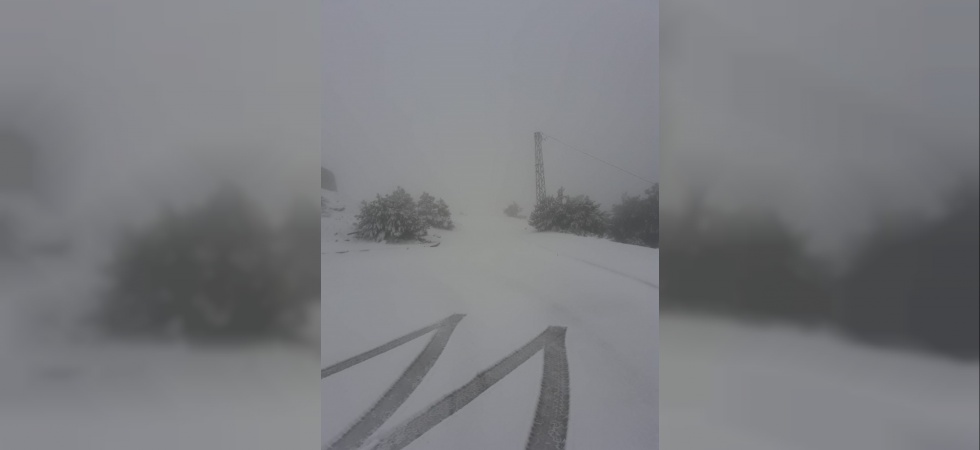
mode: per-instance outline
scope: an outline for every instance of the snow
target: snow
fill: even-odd
[[[565,326],[570,380],[570,413],[566,449],[614,448],[627,450],[657,448],[657,393],[658,251],[604,240],[530,231],[525,221],[505,217],[457,216],[457,230],[434,232],[441,246],[393,245],[323,239],[321,266],[322,304],[321,357],[324,368],[455,314],[466,314],[428,375],[374,436],[382,436],[527,343],[550,326]],[[410,444],[407,449],[448,448],[486,449],[523,448],[531,428],[542,378],[542,357],[538,353],[469,404]],[[367,411],[426,345],[428,335],[322,380],[322,439],[328,445]],[[343,234],[345,220],[334,215],[323,219],[324,231]]]
[[[531,231],[521,219],[456,215],[458,230],[440,233],[441,245],[437,248],[323,240],[321,365],[328,366],[457,313],[465,314],[439,359],[414,393],[375,434],[382,436],[523,345],[550,325],[567,326],[571,407],[566,449],[652,449],[659,442],[664,449],[892,450],[977,448],[980,417],[980,366],[902,350],[887,350],[855,344],[827,330],[744,324],[731,320],[674,314],[658,315],[658,251],[596,239]],[[455,448],[480,449],[523,448],[530,429],[542,373],[541,355],[537,355],[475,400],[410,444],[407,449]],[[430,334],[322,380],[322,438],[327,445],[366,412],[427,344]],[[340,233],[345,226],[341,219],[324,218],[324,228]]]
[[[724,320],[665,314],[660,319],[661,355],[660,381],[664,389],[661,398],[661,445],[667,449],[833,450],[838,449],[889,450],[937,449],[942,450],[978,448],[979,399],[980,369],[976,363],[962,363],[922,354],[857,346],[827,331],[799,329],[786,326],[758,327]]]
[[[314,350],[287,343],[221,348],[203,348],[180,342],[117,342],[98,337],[83,322],[95,303],[100,283],[97,260],[78,256],[0,263],[0,446],[5,450],[45,450],[53,447],[108,450],[149,449],[235,449],[314,448],[319,444],[318,386],[313,383],[313,370],[318,363]],[[305,331],[318,336],[319,329]]]

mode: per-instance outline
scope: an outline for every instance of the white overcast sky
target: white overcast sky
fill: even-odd
[[[270,207],[283,205],[290,192],[314,187],[318,176],[322,56],[320,2],[240,0],[17,0],[0,2],[0,118],[13,118],[36,130],[46,146],[57,151],[63,188],[61,202],[80,214],[74,220],[100,219],[106,224],[156,207],[156,199],[184,201],[200,197],[216,174],[233,176]]]
[[[964,183],[976,192],[978,168],[978,75],[978,1],[955,0],[667,0],[662,3],[661,65],[663,126],[662,156],[663,205],[670,209],[684,203],[689,185],[707,185],[713,202],[735,209],[751,206],[774,207],[809,237],[816,251],[837,257],[866,232],[879,214],[940,214],[943,197]]]
[[[356,200],[399,185],[445,197],[454,207],[501,209],[514,199],[529,207],[533,199],[533,132],[539,130],[648,178],[664,179],[664,203],[676,202],[685,185],[708,180],[726,203],[775,205],[825,247],[841,246],[882,210],[928,211],[942,194],[964,178],[976,180],[978,160],[978,2],[957,0],[670,0],[662,8],[652,0],[595,1],[571,0],[467,2],[450,0],[278,2],[251,0],[15,0],[0,2],[0,121],[14,117],[41,131],[44,142],[70,156],[63,172],[65,203],[91,216],[124,217],[153,198],[198,198],[212,175],[201,161],[229,155],[243,167],[214,163],[244,180],[270,204],[282,204],[287,192],[315,182],[318,145],[324,165],[336,172],[341,190]],[[551,141],[544,141],[548,191],[563,185],[572,193],[587,193],[608,206],[623,192],[640,192],[646,184]],[[664,150],[659,154],[658,107],[664,108]]]
[[[324,2],[324,165],[336,173],[340,190],[355,200],[383,193],[400,184],[416,194],[424,189],[462,210],[501,210],[512,200],[528,209],[534,200],[534,131],[541,131],[579,149],[654,181],[658,174],[658,10],[657,1],[509,0],[480,2],[447,0],[381,1],[350,1],[328,0]],[[646,183],[552,141],[544,141],[547,188],[551,194],[561,185],[571,194],[588,194],[607,206],[625,192],[640,193]]]

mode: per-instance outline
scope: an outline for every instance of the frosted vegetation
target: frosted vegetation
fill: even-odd
[[[318,273],[314,250],[319,239],[319,230],[316,225],[316,207],[297,201],[284,223],[277,228],[269,224],[240,189],[230,185],[224,187],[203,205],[182,211],[168,210],[155,222],[143,229],[132,231],[120,240],[110,270],[111,287],[101,315],[102,322],[108,330],[118,333],[149,335],[176,331],[191,337],[252,337],[290,331],[289,327],[298,325],[285,319],[301,317],[301,311],[318,298]]]
[[[664,280],[662,307],[666,310],[696,311],[732,315],[749,319],[829,326],[863,342],[927,350],[976,361],[978,357],[978,259],[980,218],[976,191],[968,189],[948,200],[949,212],[936,220],[882,219],[863,246],[856,249],[848,265],[832,265],[812,255],[800,234],[775,215],[758,212],[724,213],[694,202],[687,209],[664,216],[663,226],[665,238],[662,253],[670,263],[661,268]]]
[[[536,205],[528,221],[536,231],[569,233],[576,235],[608,238],[616,242],[653,248],[659,248],[659,184],[646,189],[642,196],[623,195],[620,203],[613,206],[611,212],[604,211],[601,206],[586,195],[569,196],[565,194],[564,188],[560,188],[555,196],[547,196]],[[505,209],[505,214],[511,217],[518,217],[521,208],[515,203]]]
[[[423,193],[418,202],[406,191],[400,187],[391,193],[383,197],[379,195],[372,202],[362,201],[360,212],[356,215],[357,223],[353,234],[360,239],[381,242],[406,242],[423,240],[427,235],[430,228],[449,230],[454,228],[450,210],[444,200],[436,198],[427,193]]]

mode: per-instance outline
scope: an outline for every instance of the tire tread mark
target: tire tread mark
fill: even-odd
[[[543,356],[544,362],[539,398],[534,421],[526,446],[526,450],[564,450],[568,427],[570,396],[570,384],[568,362],[565,341],[566,329],[562,328],[545,347]]]
[[[466,315],[460,314],[455,314],[439,322],[407,334],[366,352],[360,354],[325,368],[321,369],[321,380],[330,376],[375,357],[409,342],[436,329],[444,326],[451,321],[459,322]]]
[[[465,316],[457,314],[449,317],[435,326],[436,332],[425,347],[402,374],[372,407],[356,422],[335,441],[326,448],[330,450],[344,450],[358,448],[389,419],[414,391],[442,353],[458,323]],[[414,335],[419,336],[417,332],[406,336]],[[422,331],[433,327],[425,327]]]
[[[564,348],[565,327],[552,326],[519,349],[479,374],[471,381],[430,406],[424,411],[383,436],[372,448],[376,450],[400,450],[471,402],[537,353],[544,348],[550,358],[545,360],[544,378],[558,378],[550,380],[543,379],[542,388],[555,389],[549,393],[541,392],[532,434],[528,441],[527,450],[564,449],[568,415],[568,368]]]

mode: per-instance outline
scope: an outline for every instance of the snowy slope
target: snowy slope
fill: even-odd
[[[826,332],[802,330],[790,327],[756,327],[720,320],[664,314],[661,318],[661,383],[665,388],[661,397],[661,441],[663,449],[791,450],[913,450],[924,449],[947,450],[978,448],[980,427],[980,367],[975,363],[960,363],[932,356],[858,346]]]
[[[566,235],[533,233],[519,219],[458,217],[459,230],[444,233],[439,248],[387,246],[365,252],[325,253],[321,258],[323,307],[321,342],[322,365],[329,366],[457,313],[464,314],[434,365],[415,390],[374,435],[383,436],[515,350],[550,325],[566,326],[570,382],[567,449],[651,449],[660,437],[663,449],[833,450],[846,448],[908,450],[927,448],[941,450],[977,448],[980,366],[900,351],[886,351],[852,344],[829,332],[777,326],[757,327],[724,320],[672,315],[658,319],[658,253],[653,250]],[[489,449],[524,448],[534,415],[543,370],[541,357],[537,354],[467,405],[408,445],[408,449]],[[360,419],[425,349],[428,334],[322,380],[322,438],[327,445]],[[658,381],[671,390],[658,394]],[[363,448],[379,442],[368,439]]]
[[[441,246],[376,246],[340,254],[329,250],[346,242],[327,243],[321,261],[322,309],[321,358],[325,368],[455,314],[465,314],[453,331],[443,351],[414,392],[373,435],[383,436],[527,343],[550,326],[566,327],[565,344],[567,349],[570,406],[566,449],[655,449],[657,438],[657,373],[658,251],[601,240],[528,231],[526,222],[506,217],[456,217],[458,229],[439,233]],[[542,356],[537,353],[470,403],[408,445],[407,449],[490,449],[523,448],[530,432],[542,381]],[[326,445],[336,440],[372,406],[408,367],[431,338],[427,335],[322,380],[322,437]]]
[[[179,342],[142,343],[109,342],[87,331],[80,320],[91,311],[99,281],[93,266],[68,259],[0,266],[0,448],[7,450],[42,450],[60,448],[103,450],[243,449],[317,448],[320,413],[313,371],[318,362],[311,348],[282,343],[234,348],[195,348]]]

